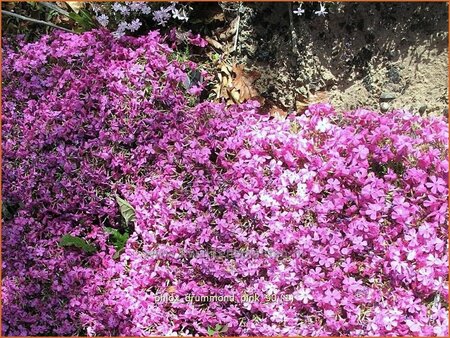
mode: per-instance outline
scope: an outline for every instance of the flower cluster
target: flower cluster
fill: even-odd
[[[326,16],[328,13],[324,4],[320,2],[319,5],[319,10],[315,10],[314,13],[315,15],[320,16]],[[300,3],[297,8],[293,10],[293,13],[299,16],[301,16],[305,13],[305,9],[303,9],[303,3]]]
[[[447,151],[448,129],[444,119],[419,117],[401,110],[383,114],[363,109],[338,114],[329,104],[314,104],[301,116],[291,116],[283,122],[260,114],[256,101],[230,107],[206,102],[190,106],[191,89],[183,85],[197,66],[193,63],[174,60],[173,53],[156,32],[140,38],[125,37],[115,40],[104,30],[75,35],[60,32],[32,44],[4,44],[3,75],[3,196],[7,211],[3,225],[3,335],[205,335],[214,328],[226,329],[226,335],[448,335]],[[128,225],[130,234],[123,253],[118,258],[104,226],[124,230],[115,196],[119,195],[135,209],[135,220]],[[64,234],[81,237],[97,248],[95,254],[57,244]],[[234,302],[211,300],[214,295],[234,298]],[[203,301],[187,301],[188,295],[203,296]],[[177,301],[160,301],[166,294]]]
[[[147,18],[151,18],[158,26],[166,26],[170,19],[174,19],[180,22],[187,21],[189,18],[190,7],[184,4],[179,4],[172,2],[168,4],[141,2],[116,2],[110,3],[92,4],[96,19],[100,25],[115,30],[113,36],[120,37],[128,33],[136,32],[140,28]]]

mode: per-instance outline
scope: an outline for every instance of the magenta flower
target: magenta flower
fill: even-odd
[[[74,35],[58,32],[32,43],[4,38],[2,68],[2,175],[3,197],[2,244],[2,333],[7,336],[84,334],[102,336],[207,335],[227,325],[226,335],[239,336],[283,335],[304,336],[368,335],[373,336],[446,335],[448,331],[447,173],[448,127],[445,118],[423,118],[401,110],[382,114],[364,109],[338,113],[328,104],[311,105],[303,115],[293,114],[282,121],[266,116],[257,102],[227,106],[194,98],[207,82],[189,85],[198,66],[191,61],[174,60],[173,51],[156,31],[145,36],[116,38],[103,30]],[[91,250],[58,244],[65,234],[79,237]],[[235,300],[193,299],[188,296],[231,296]],[[116,195],[131,205],[125,212]],[[254,296],[253,301],[240,298],[245,295]]]
[[[195,35],[191,35],[189,38],[190,43],[197,46],[201,47],[205,47],[208,44],[206,40],[202,38],[199,34]]]

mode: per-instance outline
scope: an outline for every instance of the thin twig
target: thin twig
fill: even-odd
[[[297,58],[298,54],[297,41],[298,41],[297,36],[294,25],[293,16],[292,4],[290,3],[289,2],[288,7],[290,23],[291,34],[292,42],[292,51]]]
[[[238,19],[236,33],[234,41],[234,46],[233,50],[235,51],[237,50],[239,35],[240,23],[241,19],[241,15],[240,13],[242,5],[242,2],[239,3],[238,12]]]
[[[52,23],[27,17],[11,12],[5,10],[1,10],[2,14],[18,18],[23,20],[32,22],[45,25],[71,33],[75,33],[74,31],[67,29],[63,27],[58,26]]]
[[[292,51],[294,55],[294,59],[295,67],[294,69],[298,70],[297,64],[299,55],[298,46],[297,47],[298,40],[294,24],[293,15],[292,3],[289,3],[288,6],[289,16],[290,22],[290,26],[292,42]],[[295,86],[291,86],[291,93],[294,98],[298,96],[295,90]],[[291,107],[292,111],[296,111],[295,98],[294,100]]]

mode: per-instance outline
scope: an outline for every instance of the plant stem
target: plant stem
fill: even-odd
[[[292,41],[292,52],[294,53],[295,57],[298,57],[298,53],[297,42],[298,41],[294,25],[293,19],[293,15],[292,4],[290,3],[288,4],[289,8],[288,9],[289,13],[290,25]]]
[[[242,2],[239,3],[238,12],[238,20],[236,32],[234,42],[234,46],[233,50],[235,51],[237,50],[239,35],[240,24],[241,18],[241,12]]]
[[[75,33],[75,32],[70,30],[63,27],[58,26],[52,23],[27,17],[11,12],[5,10],[1,10],[2,14],[5,15],[15,17],[20,19],[23,20],[32,22],[45,25],[71,33]]]

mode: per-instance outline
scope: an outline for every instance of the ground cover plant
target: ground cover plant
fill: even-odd
[[[305,113],[278,120],[266,115],[256,101],[230,106],[198,101],[208,77],[195,63],[178,55],[156,31],[140,37],[116,38],[103,29],[77,35],[58,31],[33,43],[3,40],[2,138],[2,183],[3,335],[427,335],[445,336],[448,332],[447,179],[448,127],[443,117],[423,118],[403,110],[381,113],[364,109],[338,113],[328,104],[312,104]]]

